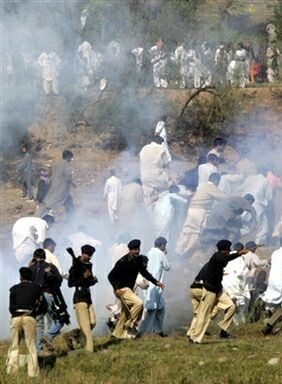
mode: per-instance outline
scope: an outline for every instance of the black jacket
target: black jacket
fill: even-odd
[[[207,266],[206,275],[206,280],[204,283],[204,288],[209,291],[214,293],[218,293],[222,291],[222,286],[221,281],[222,283],[223,273],[224,269],[229,261],[233,260],[240,256],[237,252],[229,255],[225,255],[221,252],[216,252],[210,259]]]
[[[62,281],[62,277],[59,272],[57,268],[53,265],[45,262],[46,261],[42,261],[40,262],[35,262],[32,266],[31,264],[30,268],[32,271],[32,282],[40,286],[44,292],[48,292],[52,293],[55,290],[61,286]],[[46,273],[45,269],[49,267],[51,267],[51,271]]]
[[[71,268],[70,267],[69,273],[68,286],[76,288],[73,299],[74,304],[81,302],[85,302],[89,304],[92,303],[90,290],[89,288],[94,285],[98,280],[93,276],[92,271],[92,263],[88,262],[89,263],[82,262],[79,257]],[[86,279],[83,275],[86,270],[91,271],[91,276]]]
[[[148,259],[147,257],[142,255],[134,256],[127,254],[118,260],[111,272],[109,273],[108,278],[115,291],[116,290],[122,288],[129,287],[127,288],[133,289],[135,284],[136,279],[139,272],[144,278],[145,278],[151,282],[156,285],[158,281],[149,273],[147,269]]]
[[[24,314],[35,317],[39,313],[38,309],[43,301],[41,288],[36,284],[26,281],[24,281],[10,288],[10,293],[9,310],[13,318],[14,317],[20,316]]]
[[[207,275],[208,263],[206,263],[201,269],[195,278],[192,284],[191,283],[191,288],[197,288],[202,289],[205,281],[206,281]]]

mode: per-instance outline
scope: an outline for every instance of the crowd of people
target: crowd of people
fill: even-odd
[[[135,339],[144,334],[155,334],[165,338],[164,326],[165,302],[163,294],[166,271],[178,265],[189,267],[192,274],[198,270],[190,290],[194,316],[187,333],[189,344],[201,343],[210,322],[222,308],[225,317],[218,323],[220,330],[220,338],[228,339],[232,337],[228,331],[230,323],[241,324],[250,318],[253,308],[262,307],[269,313],[263,333],[270,334],[281,317],[282,289],[282,247],[274,252],[270,260],[258,256],[257,249],[273,244],[273,240],[281,238],[281,219],[273,214],[276,192],[282,185],[279,175],[272,169],[257,169],[257,165],[245,156],[232,165],[225,157],[227,142],[223,137],[216,138],[212,149],[199,159],[197,166],[178,176],[170,171],[174,160],[169,147],[166,128],[167,116],[162,116],[159,120],[149,143],[142,148],[139,155],[140,176],[124,186],[115,168],[110,170],[110,176],[106,181],[102,198],[106,201],[109,228],[119,235],[118,241],[108,250],[110,263],[106,263],[109,282],[113,289],[116,300],[113,304],[106,304],[111,313],[108,323],[113,340]],[[20,331],[24,331],[27,347],[29,351],[28,372],[30,376],[38,375],[37,354],[46,348],[52,351],[52,340],[70,320],[65,301],[60,288],[64,279],[68,280],[68,286],[75,289],[73,300],[78,326],[85,338],[85,349],[90,352],[94,351],[92,330],[97,323],[90,289],[99,281],[94,274],[91,259],[101,242],[88,235],[83,227],[71,238],[73,245],[81,247],[81,255],[77,258],[72,248],[66,249],[73,257],[72,267],[65,273],[55,253],[56,241],[46,235],[54,223],[57,208],[65,208],[67,222],[71,222],[76,211],[71,194],[71,187],[76,187],[72,175],[71,161],[75,155],[69,150],[64,150],[60,161],[53,166],[52,172],[40,174],[37,197],[38,206],[34,216],[22,217],[15,222],[12,232],[14,252],[19,263],[26,266],[20,268],[21,283],[10,289],[10,310],[12,317],[12,339],[7,362],[7,373],[12,373],[18,370]],[[34,197],[31,183],[32,173],[32,156],[24,145],[22,162],[19,167],[20,178],[23,186],[23,197],[30,201]],[[146,223],[142,231],[152,232],[153,245],[146,255],[140,254],[141,240],[132,238],[129,233],[132,225],[131,218],[136,218],[134,226],[138,227],[138,220]],[[43,327],[46,315],[49,319],[48,327]],[[251,239],[243,245],[243,239]]]
[[[280,52],[274,40],[265,47],[255,50],[250,42],[246,43],[232,44],[223,42],[212,48],[206,41],[199,43],[190,43],[184,40],[172,49],[167,48],[164,41],[160,38],[151,48],[145,48],[144,43],[131,48],[117,39],[111,41],[103,48],[102,53],[92,44],[86,40],[81,43],[73,54],[73,59],[70,63],[70,55],[64,59],[55,50],[46,50],[37,57],[32,57],[31,52],[22,52],[22,56],[18,63],[21,67],[27,80],[34,89],[42,89],[46,95],[52,94],[57,96],[61,91],[62,87],[60,79],[65,72],[73,72],[72,79],[79,93],[84,93],[94,88],[104,90],[107,86],[113,89],[129,85],[142,86],[154,86],[158,88],[202,88],[200,87],[230,85],[236,87],[245,87],[247,83],[264,82],[275,83],[279,78],[279,62]],[[4,54],[4,79],[7,79],[7,84],[11,84],[15,81],[17,68],[13,63],[12,57],[8,51]]]

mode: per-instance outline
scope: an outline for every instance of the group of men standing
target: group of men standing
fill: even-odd
[[[73,63],[65,61],[52,49],[42,52],[37,59],[31,57],[30,53],[22,52],[22,65],[27,77],[33,77],[29,80],[34,85],[39,83],[39,75],[44,93],[56,95],[60,93],[60,74],[66,71],[70,74],[73,69],[74,82],[78,91],[84,93],[94,87],[103,90],[108,86],[114,88],[126,85],[128,82],[140,86],[145,86],[153,84],[156,88],[179,87],[180,89],[229,84],[236,87],[245,87],[246,83],[266,80],[271,84],[279,79],[279,60],[280,52],[272,38],[262,58],[260,53],[255,54],[253,47],[249,42],[245,44],[240,43],[235,47],[223,42],[213,49],[205,41],[200,44],[190,43],[183,41],[173,50],[167,48],[163,40],[159,38],[151,48],[146,49],[142,43],[132,48],[124,46],[117,38],[109,42],[106,46],[99,49],[92,43],[86,40],[82,41],[74,54]],[[8,52],[6,52],[7,64],[4,68],[11,79],[14,73],[13,62]]]

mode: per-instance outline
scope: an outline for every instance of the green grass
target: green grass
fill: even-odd
[[[234,331],[236,339],[229,341],[221,341],[215,336],[205,337],[205,344],[199,345],[191,345],[186,342],[185,336],[173,336],[163,339],[150,336],[133,341],[123,341],[118,344],[109,345],[108,338],[99,338],[95,339],[96,351],[92,354],[76,351],[70,353],[66,356],[58,358],[55,367],[49,371],[41,370],[40,379],[32,379],[33,383],[49,384],[54,383],[73,384],[88,383],[119,384],[123,383],[130,384],[156,383],[160,384],[173,383],[188,384],[192,383],[203,384],[253,384],[282,383],[282,332],[274,336],[266,337],[262,336],[260,331],[261,325],[249,325]],[[1,373],[1,384],[25,384],[31,382],[22,370],[15,378],[7,377],[4,372],[5,357],[8,345],[4,343],[1,347],[0,367]],[[271,366],[267,364],[270,358],[279,357],[279,364]],[[212,333],[216,334],[217,330],[212,328]]]

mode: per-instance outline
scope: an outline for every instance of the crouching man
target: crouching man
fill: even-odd
[[[143,312],[143,304],[141,299],[137,295],[133,293],[133,290],[138,273],[140,273],[143,277],[162,289],[164,288],[164,284],[157,280],[148,272],[147,267],[148,259],[146,256],[140,255],[140,250],[141,240],[136,239],[129,242],[128,246],[129,250],[128,254],[119,259],[110,273],[109,273],[108,278],[112,286],[113,286],[116,297],[120,299],[122,306],[121,313],[118,321],[112,334],[113,337],[121,339],[132,338],[136,338],[139,334],[136,328]]]
[[[11,323],[11,342],[6,363],[7,375],[14,374],[19,370],[19,347],[22,333],[23,334],[28,352],[28,373],[29,377],[35,377],[39,375],[39,369],[35,342],[36,334],[36,322],[35,317],[44,311],[44,298],[43,300],[41,289],[38,285],[31,282],[32,278],[32,272],[29,268],[23,267],[19,269],[20,275],[20,283],[13,286],[10,290],[10,300],[9,309],[12,316]]]

